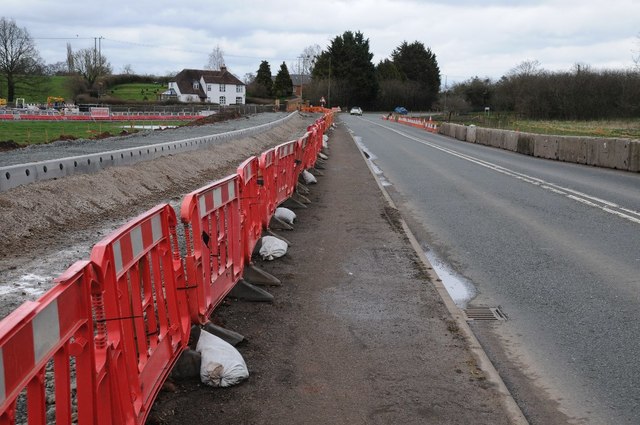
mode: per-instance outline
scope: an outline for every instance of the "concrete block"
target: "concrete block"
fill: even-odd
[[[457,125],[455,131],[455,137],[457,140],[466,141],[467,127],[463,125]]]
[[[536,157],[557,160],[558,158],[558,137],[549,135],[534,135],[534,150],[533,155]]]
[[[470,143],[476,143],[476,137],[477,127],[473,125],[472,125],[467,128],[466,139],[466,141]]]
[[[476,143],[478,144],[485,145],[489,145],[490,130],[486,128],[481,128],[481,127],[476,129]]]
[[[628,160],[629,166],[628,170],[634,172],[640,172],[640,140],[631,140],[629,147],[629,158]]]
[[[527,133],[518,133],[517,143],[516,150],[519,153],[526,155],[533,155],[534,149],[533,134]]]
[[[505,131],[505,134],[503,144],[503,148],[506,150],[513,151],[513,152],[517,151],[518,142],[519,134],[521,133],[514,131]]]
[[[564,136],[558,138],[558,159],[562,161],[574,163],[586,164],[586,144],[584,138],[573,136]]]
[[[588,165],[625,170],[629,169],[630,139],[619,139],[609,138],[605,139],[599,138],[585,138],[587,156],[586,161]]]

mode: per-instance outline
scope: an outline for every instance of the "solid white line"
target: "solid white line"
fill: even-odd
[[[392,128],[387,127],[379,123],[372,121],[368,121],[374,124],[414,141],[441,151],[500,173],[517,179],[573,200],[578,202],[624,219],[636,224],[640,224],[640,212],[622,207],[615,203],[565,187],[503,167],[499,165],[486,161],[446,148],[437,145]]]

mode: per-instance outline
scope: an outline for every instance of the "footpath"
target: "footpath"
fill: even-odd
[[[317,184],[309,186],[311,203],[308,208],[294,210],[298,216],[293,231],[275,231],[291,242],[287,255],[272,262],[256,261],[257,265],[282,280],[282,285],[265,288],[275,297],[273,303],[251,303],[228,298],[214,313],[213,322],[242,334],[247,338],[237,346],[249,367],[250,379],[235,387],[220,389],[205,386],[196,379],[176,381],[159,395],[147,423],[157,424],[406,424],[509,424],[518,422],[507,408],[509,400],[484,367],[483,359],[470,349],[474,344],[450,313],[437,288],[433,272],[421,261],[404,232],[398,212],[387,202],[347,129],[338,118],[337,128],[329,132],[329,159]]]

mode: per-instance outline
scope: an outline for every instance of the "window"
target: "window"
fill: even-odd
[[[242,93],[243,91],[243,86],[241,85],[236,85],[236,92],[238,93]]]
[[[220,92],[224,92],[226,91],[226,87],[225,84],[220,84],[219,86],[219,90]]]
[[[241,105],[239,104],[243,104],[243,98],[241,97],[236,97],[236,104]]]
[[[207,84],[207,90],[209,93],[212,89],[212,85],[211,84]]]
[[[221,105],[225,105],[226,104],[226,100],[225,96],[220,96],[219,100],[219,104]]]
[[[194,81],[193,84],[193,89],[199,89],[199,83],[196,81]]]

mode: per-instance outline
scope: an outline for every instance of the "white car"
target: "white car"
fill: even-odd
[[[354,107],[352,107],[350,111],[350,115],[357,115],[362,116],[363,112],[361,108],[356,106]]]

